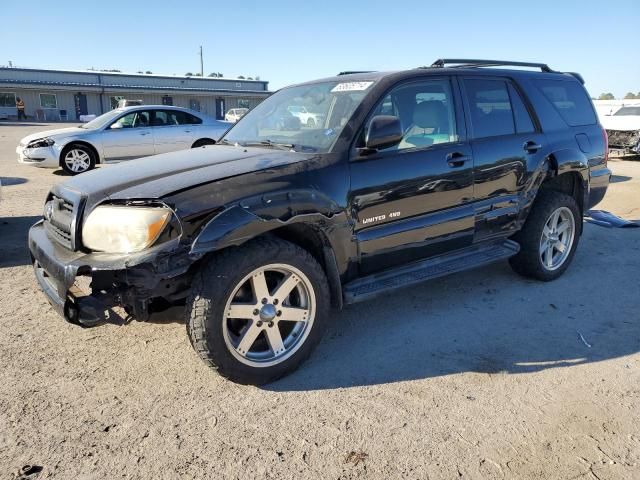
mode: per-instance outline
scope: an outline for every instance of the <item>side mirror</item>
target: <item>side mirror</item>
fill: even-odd
[[[390,147],[399,144],[403,137],[403,131],[399,117],[388,115],[378,115],[372,118],[365,133],[365,149],[368,151],[374,151]]]

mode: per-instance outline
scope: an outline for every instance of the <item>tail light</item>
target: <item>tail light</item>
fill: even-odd
[[[609,152],[608,137],[606,130],[604,127],[600,127],[602,128],[602,132],[604,143],[604,164],[607,165],[608,161]]]

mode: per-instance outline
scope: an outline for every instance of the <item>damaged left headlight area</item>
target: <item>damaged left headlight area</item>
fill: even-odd
[[[95,207],[82,220],[78,201],[56,206],[50,202],[58,201],[57,197],[45,205],[45,219],[35,224],[29,232],[29,245],[37,280],[52,305],[69,322],[86,327],[107,323],[123,323],[128,316],[145,322],[153,314],[184,303],[191,277],[190,268],[198,256],[190,252],[190,245],[182,243],[182,227],[179,218],[169,206],[159,201],[133,201],[101,204]],[[70,239],[77,237],[77,241],[62,242],[52,231],[51,225],[61,226],[63,222]]]

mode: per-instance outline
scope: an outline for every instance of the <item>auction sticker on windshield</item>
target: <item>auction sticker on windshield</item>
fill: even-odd
[[[375,82],[369,81],[367,82],[352,82],[340,83],[335,86],[331,91],[332,93],[336,92],[357,91],[362,91],[367,89],[370,85]]]

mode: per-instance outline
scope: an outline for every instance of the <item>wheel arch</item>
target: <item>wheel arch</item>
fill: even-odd
[[[102,159],[97,148],[89,142],[85,140],[73,140],[66,144],[62,149],[59,158],[59,164],[61,167],[64,160],[64,156],[72,146],[76,145],[80,145],[84,146],[88,148],[92,151],[95,156],[96,164],[102,163]]]
[[[206,144],[214,144],[218,143],[213,139],[209,137],[202,137],[200,138],[199,138],[193,142],[191,148],[197,148],[198,145],[199,147],[198,143],[203,142],[211,142]]]
[[[341,252],[336,252],[328,231],[335,228],[343,220],[345,215],[330,215],[326,212],[318,211],[295,215],[285,219],[275,218],[266,212],[255,213],[245,206],[236,205],[222,211],[207,222],[193,241],[191,247],[191,253],[198,256],[214,254],[227,248],[240,246],[250,240],[262,236],[271,235],[295,244],[306,250],[319,262],[328,278],[331,290],[332,304],[338,308],[342,308],[342,290],[339,263],[343,257]]]

